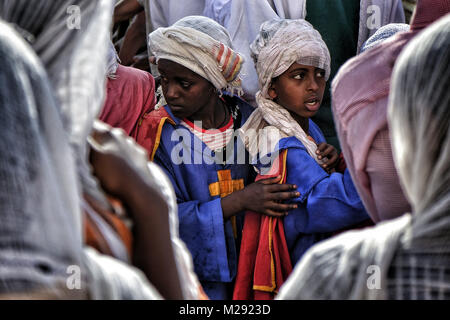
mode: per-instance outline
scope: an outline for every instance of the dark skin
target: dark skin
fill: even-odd
[[[161,75],[161,84],[166,101],[173,114],[180,119],[186,118],[191,121],[202,121],[203,129],[219,128],[225,124],[230,116],[228,109],[225,104],[219,97],[215,88],[211,83],[199,75],[179,64],[165,59],[159,59],[158,64],[158,69]],[[284,204],[283,202],[297,197],[301,194],[294,190],[298,187],[290,184],[278,184],[281,177],[262,180],[248,185],[243,189],[235,192],[221,199],[221,203],[224,219],[227,220],[241,211],[248,210],[271,216],[285,216],[289,210],[297,208],[296,204]]]
[[[293,117],[307,134],[309,134],[309,119],[316,114],[320,107],[322,101],[326,83],[325,78],[325,71],[322,69],[297,63],[293,63],[283,74],[273,79],[268,91],[268,93],[271,99],[288,110]],[[318,159],[322,159],[326,158],[328,160],[322,166],[328,173],[332,173],[338,162],[338,154],[336,150],[333,146],[326,143],[320,143],[317,150]]]
[[[149,280],[165,299],[183,299],[181,284],[176,266],[170,234],[167,203],[153,186],[149,185],[121,155],[108,151],[108,147],[100,147],[91,145],[90,154],[90,162],[97,177],[104,191],[122,201],[134,222],[133,264],[142,270]],[[109,131],[94,131],[90,136],[101,146],[107,146],[108,142],[113,139]]]
[[[137,0],[122,0],[116,4],[114,8],[113,21],[114,24],[127,20],[131,19],[133,16],[140,12],[144,10],[144,9],[139,3]]]
[[[130,25],[124,37],[123,43],[120,50],[119,55],[120,60],[123,65],[128,66],[132,65],[138,62],[134,58],[139,49],[146,43],[146,30],[145,13],[146,12],[142,11],[137,14],[136,20]]]

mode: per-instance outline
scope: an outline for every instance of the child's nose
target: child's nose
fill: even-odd
[[[308,86],[308,90],[313,91],[317,91],[319,88],[319,86],[315,77],[314,76],[310,76],[309,79]]]
[[[166,88],[165,98],[169,100],[175,99],[179,97],[179,93],[178,90],[175,85],[170,85],[169,83]]]

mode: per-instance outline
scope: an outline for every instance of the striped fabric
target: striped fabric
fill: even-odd
[[[230,120],[224,127],[217,129],[206,130],[199,126],[197,122],[193,123],[186,119],[184,119],[179,123],[189,129],[191,133],[192,133],[204,143],[206,144],[209,149],[213,151],[222,150],[228,143],[234,134],[234,130],[233,126],[234,122],[232,117],[230,115]]]
[[[219,65],[222,69],[222,73],[227,82],[234,81],[237,76],[243,62],[243,58],[238,54],[233,51],[233,50],[226,46],[222,43],[220,43],[219,49],[216,55],[216,59]]]

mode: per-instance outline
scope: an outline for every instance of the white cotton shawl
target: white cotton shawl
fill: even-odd
[[[107,72],[106,74],[109,79],[116,79],[116,75],[117,69],[119,65],[120,60],[118,56],[117,52],[112,41],[110,41],[108,49],[107,60]]]
[[[256,93],[257,108],[252,114],[240,130],[242,138],[250,154],[255,157],[258,153],[262,156],[283,137],[294,136],[303,143],[311,157],[320,163],[316,154],[317,146],[308,136],[287,110],[270,99],[268,92],[272,79],[282,74],[295,62],[324,69],[326,81],[330,74],[330,54],[319,33],[306,20],[286,20],[274,19],[266,22],[261,25],[260,33],[251,46],[252,56],[255,62],[258,76],[260,90]],[[246,139],[250,130],[257,130],[258,139]],[[260,130],[270,125],[275,130]],[[261,145],[262,141],[267,141],[267,148]],[[273,134],[278,130],[279,134]]]
[[[77,185],[76,167],[68,141],[68,137],[64,130],[46,73],[38,58],[27,43],[7,24],[0,20],[0,104],[2,111],[0,122],[1,137],[0,146],[0,293],[8,294],[29,292],[34,289],[44,288],[55,289],[64,284],[67,277],[66,269],[71,265],[81,265],[81,253],[82,241],[80,225],[79,199]]]
[[[387,274],[396,252],[403,250],[445,256],[450,254],[450,96],[448,89],[450,82],[450,14],[429,27],[409,43],[402,52],[397,61],[393,72],[388,111],[388,118],[392,133],[394,158],[402,185],[413,209],[413,214],[406,214],[398,218],[361,231],[351,231],[312,247],[304,256],[280,291],[276,299],[387,299],[389,286]],[[373,286],[372,276],[379,277],[379,287]],[[440,288],[449,288],[449,283],[439,283]],[[410,282],[409,287],[421,286],[419,283]]]

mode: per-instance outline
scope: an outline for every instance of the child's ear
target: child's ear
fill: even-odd
[[[269,97],[273,100],[277,98],[276,88],[273,82],[272,82],[269,87],[268,92]]]

